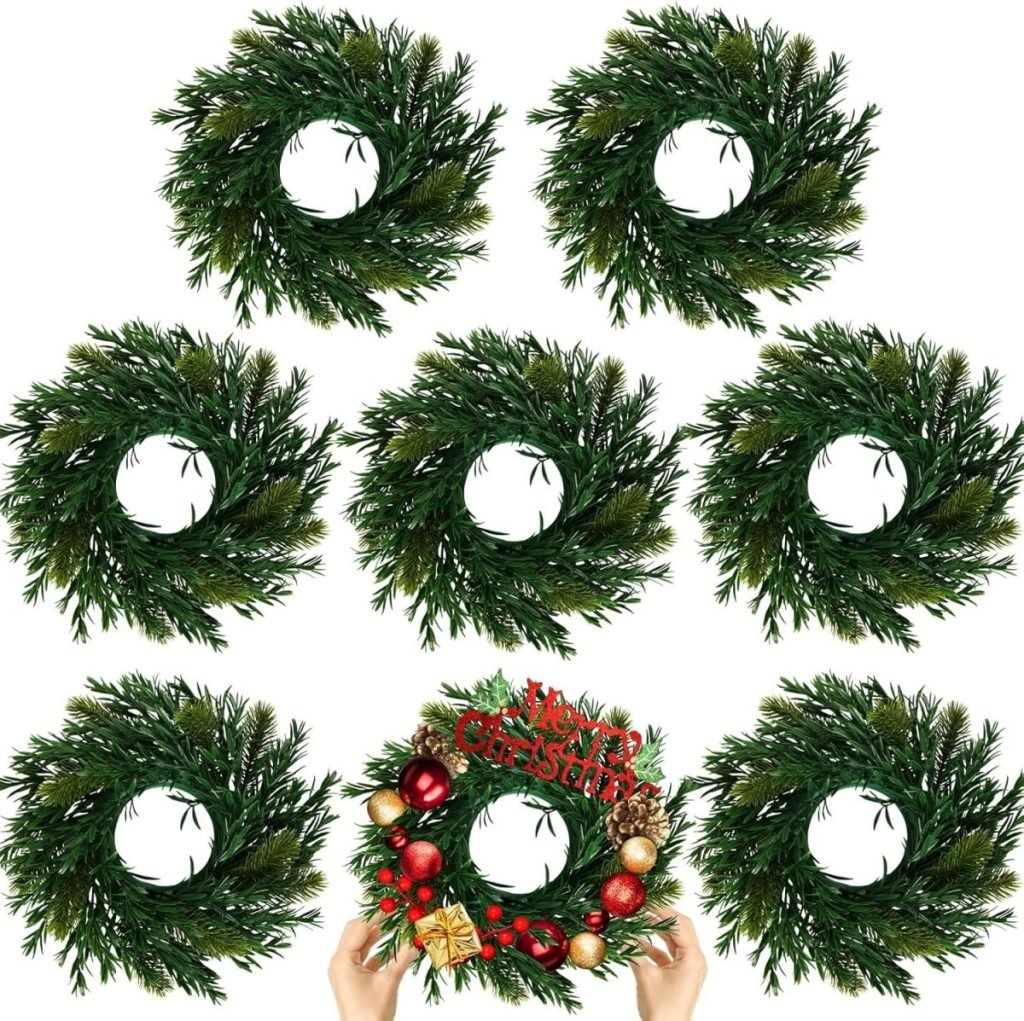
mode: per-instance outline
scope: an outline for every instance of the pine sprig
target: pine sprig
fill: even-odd
[[[299,906],[322,893],[326,879],[314,866],[334,817],[330,802],[339,779],[333,774],[309,783],[297,771],[307,740],[305,727],[293,721],[285,737],[272,735],[274,711],[264,703],[250,703],[230,692],[216,695],[178,679],[165,685],[133,673],[113,683],[90,679],[87,693],[69,700],[67,720],[57,734],[32,738],[27,750],[15,753],[0,786],[15,807],[0,848],[0,867],[11,882],[10,907],[26,921],[25,953],[37,953],[50,939],[58,943],[57,961],[67,967],[74,992],[84,994],[95,977],[104,984],[123,974],[157,996],[178,989],[219,1002],[225,995],[211,961],[228,960],[249,971],[288,946],[296,929],[319,923],[319,910]],[[217,831],[210,861],[174,889],[158,890],[131,874],[111,848],[114,829],[126,805],[146,790],[166,786],[169,777],[209,812]]]
[[[869,988],[913,1002],[919,996],[905,961],[916,958],[941,971],[953,965],[958,958],[978,952],[992,928],[1014,923],[1011,910],[992,907],[1018,889],[1018,878],[1008,866],[1024,826],[1024,773],[1003,783],[994,776],[1000,736],[997,727],[986,721],[979,736],[972,738],[965,708],[957,703],[943,703],[923,692],[908,694],[870,679],[860,685],[826,673],[807,684],[783,679],[780,691],[761,702],[761,716],[751,733],[727,738],[706,756],[704,775],[693,783],[711,807],[689,857],[704,881],[703,905],[718,914],[721,930],[716,948],[726,954],[739,950],[740,940],[752,940],[751,959],[763,965],[766,991],[777,994],[787,973],[796,984],[817,975],[851,996]],[[908,841],[901,862],[868,887],[844,886],[821,869],[808,851],[807,824],[827,798],[841,789],[865,787],[877,793],[881,808],[899,810],[907,822]]]
[[[411,840],[427,840],[437,845],[444,863],[442,873],[430,882],[435,897],[425,909],[461,903],[474,923],[486,929],[485,908],[494,902],[504,910],[503,925],[517,915],[556,922],[570,937],[582,929],[581,915],[597,905],[601,881],[623,868],[605,829],[611,804],[574,787],[540,779],[471,753],[466,771],[453,777],[450,797],[438,808],[424,814],[410,810],[400,819]],[[569,835],[566,866],[556,877],[530,894],[515,894],[488,884],[467,856],[469,834],[481,814],[498,798],[515,793],[561,816]],[[570,966],[548,973],[513,947],[499,946],[493,960],[472,957],[452,970],[438,971],[424,959],[421,968],[425,1000],[438,1004],[448,992],[470,989],[477,984],[509,1004],[552,1003],[574,1013],[582,1008]],[[424,705],[420,719],[447,734],[467,709],[493,714],[522,702],[524,691],[499,672],[468,686],[444,685],[441,697]],[[683,806],[690,787],[686,781],[658,796],[670,819],[654,868],[643,876],[649,908],[672,904],[681,896],[681,883],[673,873],[689,823]],[[348,866],[362,887],[365,917],[376,914],[380,899],[394,891],[381,886],[376,876],[382,867],[398,871],[396,856],[382,842],[380,826],[366,823]],[[604,981],[624,969],[639,940],[650,938],[667,925],[642,912],[630,917],[612,919],[603,935],[608,947],[605,962],[592,973]],[[363,800],[381,787],[394,787],[399,772],[414,753],[410,740],[390,742],[364,765],[365,777],[342,788],[347,797]],[[380,953],[385,959],[414,937],[414,930],[402,909],[382,916]],[[630,723],[624,710],[611,710],[585,697],[575,703],[589,717],[622,727]],[[642,750],[648,748],[641,766],[652,776],[661,774],[662,742],[660,733],[648,729]],[[529,746],[538,736],[524,718],[505,718],[503,729]],[[588,732],[567,743],[566,752],[586,758],[594,735]],[[413,732],[415,721],[408,721],[407,732]]]
[[[410,303],[448,284],[464,261],[484,257],[484,243],[466,238],[484,227],[490,214],[480,198],[499,150],[492,139],[503,110],[496,105],[477,116],[467,106],[473,64],[460,53],[446,70],[437,38],[414,34],[394,23],[381,27],[343,11],[327,14],[298,5],[277,14],[254,12],[251,26],[235,32],[228,59],[178,87],[174,106],[154,113],[156,123],[173,126],[182,138],[161,191],[175,213],[174,241],[192,254],[188,283],[198,289],[215,273],[223,275],[222,294],[234,297],[239,325],[250,325],[258,307],[271,314],[287,305],[318,326],[328,328],[340,321],[384,335],[391,330],[377,292],[393,292]],[[281,154],[302,124],[338,120],[357,125],[364,133],[359,142],[376,150],[382,174],[371,197],[341,221],[317,220],[294,204],[280,184],[277,169]]]
[[[423,647],[435,647],[442,629],[456,637],[470,626],[500,647],[513,649],[524,642],[568,656],[574,652],[560,614],[577,613],[596,625],[634,604],[646,583],[667,578],[667,565],[650,563],[669,549],[675,536],[664,520],[682,473],[678,465],[679,432],[660,440],[647,429],[657,393],[653,382],[642,378],[635,392],[627,392],[625,368],[617,359],[600,360],[578,347],[564,349],[528,334],[514,339],[481,328],[464,339],[442,336],[437,347],[417,358],[418,373],[408,390],[382,393],[377,404],[363,411],[360,429],[342,435],[342,443],[358,448],[368,460],[346,514],[361,538],[360,566],[373,569],[378,585],[373,606],[382,611],[402,595],[411,598],[407,615],[419,621]],[[526,438],[546,454],[562,476],[566,497],[559,519],[539,534],[521,543],[507,542],[478,528],[462,502],[465,478],[476,459],[494,446]]]
[[[662,306],[697,329],[715,320],[760,334],[764,328],[750,293],[769,292],[787,303],[826,281],[837,262],[859,255],[859,243],[838,239],[859,227],[865,214],[855,197],[873,151],[868,134],[878,109],[870,104],[859,115],[840,108],[847,70],[844,59],[832,53],[819,69],[813,41],[802,35],[789,36],[771,23],[756,27],[717,11],[705,15],[669,5],[652,16],[629,11],[626,26],[608,34],[606,52],[596,66],[577,68],[551,91],[548,107],[530,112],[530,121],[547,126],[556,138],[535,191],[550,213],[549,241],[566,252],[565,287],[581,285],[588,271],[597,275],[596,294],[608,301],[614,324],[624,326],[634,308],[643,316]],[[654,180],[654,158],[674,130],[684,123],[709,120],[727,123],[753,154],[753,173],[749,195],[718,219],[694,221],[668,203]]]
[[[309,381],[299,371],[280,384],[275,357],[264,351],[249,352],[231,340],[218,345],[179,326],[165,331],[136,321],[116,330],[90,328],[90,343],[74,345],[63,377],[15,403],[11,421],[0,429],[20,450],[0,500],[0,510],[12,527],[11,555],[28,566],[27,601],[36,601],[51,586],[64,591],[59,606],[70,610],[75,637],[83,641],[97,624],[107,630],[122,619],[157,642],[179,635],[219,648],[224,645],[220,624],[208,609],[229,606],[248,617],[281,600],[298,577],[319,571],[320,558],[304,554],[326,535],[326,526],[315,514],[334,466],[332,451],[339,426],[331,420],[318,433],[301,422]],[[205,516],[175,535],[156,535],[137,526],[111,497],[120,462],[143,438],[158,434],[181,435],[210,458],[216,474],[213,505]]]
[[[782,329],[786,343],[773,342],[762,349],[760,366],[752,380],[730,385],[722,396],[707,403],[703,422],[686,428],[686,436],[703,441],[710,453],[689,506],[705,528],[704,557],[718,561],[722,578],[717,594],[720,601],[732,600],[743,584],[752,590],[751,608],[763,614],[767,638],[777,641],[786,618],[797,631],[815,620],[845,641],[857,642],[869,635],[910,648],[918,644],[906,608],[921,607],[941,618],[980,595],[987,578],[1012,571],[1013,558],[1006,552],[1020,531],[1009,511],[1024,469],[1024,422],[999,431],[992,422],[1001,384],[996,372],[985,370],[979,383],[971,384],[968,360],[957,350],[944,353],[922,338],[910,343],[872,327],[857,330],[822,321],[808,330]],[[843,436],[875,436],[903,461],[909,482],[901,511],[871,533],[847,535],[825,521],[807,497],[807,477],[812,466],[831,442]]]

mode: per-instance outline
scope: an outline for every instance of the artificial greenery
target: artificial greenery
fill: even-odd
[[[274,710],[264,702],[249,702],[229,692],[217,696],[178,679],[165,685],[133,674],[113,683],[90,679],[87,693],[68,700],[66,721],[58,734],[32,738],[27,750],[14,755],[10,774],[0,784],[17,806],[0,847],[0,864],[10,880],[9,908],[24,915],[29,929],[22,949],[33,956],[50,940],[60,944],[57,961],[68,965],[75,992],[83,993],[95,972],[103,984],[122,972],[159,996],[176,988],[220,1002],[225,996],[211,961],[230,960],[247,971],[287,948],[297,927],[318,923],[319,911],[299,906],[322,892],[326,880],[314,863],[333,817],[328,804],[338,779],[332,774],[309,784],[296,772],[307,740],[305,727],[293,721],[284,737],[277,736]],[[176,886],[159,888],[129,874],[114,848],[114,829],[123,810],[146,789],[172,786],[195,801],[183,806],[183,824],[195,804],[204,806],[215,826],[211,855],[206,866]]]
[[[445,867],[431,884],[437,904],[462,904],[478,926],[486,929],[485,908],[492,903],[503,908],[506,925],[514,915],[557,923],[570,937],[583,929],[582,914],[600,908],[599,890],[603,879],[623,869],[604,827],[610,803],[557,782],[544,782],[523,772],[471,754],[467,771],[453,778],[450,797],[437,809],[424,813],[407,813],[398,819],[411,840],[428,840],[440,850]],[[561,816],[569,835],[565,868],[541,888],[527,894],[514,894],[487,881],[477,870],[469,854],[469,837],[476,821],[497,798],[519,794],[543,813],[537,832],[553,812]],[[573,982],[564,970],[548,971],[510,945],[490,960],[475,957],[441,972],[420,959],[428,1002],[442,999],[446,978],[457,992],[472,986],[474,980],[506,1002],[518,1004],[532,997],[574,1011],[581,1007]],[[510,686],[500,672],[469,687],[445,684],[440,698],[423,705],[422,720],[450,737],[460,715],[469,709],[493,713],[522,702],[523,690]],[[653,868],[643,876],[648,908],[671,904],[681,895],[680,883],[670,873],[688,826],[682,806],[689,788],[685,782],[661,797],[671,825]],[[366,823],[349,867],[364,889],[366,918],[377,912],[381,888],[376,875],[382,867],[396,868],[397,855],[385,846],[381,827]],[[671,923],[656,922],[643,912],[629,917],[613,917],[602,936],[608,946],[604,963],[591,973],[605,980],[635,952],[636,939],[647,938]],[[400,771],[413,754],[411,742],[391,742],[364,766],[365,781],[345,785],[343,795],[364,799],[378,789],[395,787]],[[380,956],[387,958],[415,934],[402,910],[383,916]],[[659,780],[663,734],[659,729],[647,728],[643,748],[651,750],[636,775]],[[586,718],[607,721],[628,730],[633,726],[627,711],[618,707],[606,714],[603,706],[586,697],[574,703]],[[503,731],[532,745],[537,736],[523,717],[504,720]],[[566,744],[566,754],[587,757],[594,734],[587,733]],[[610,743],[600,759],[621,751]]]
[[[531,112],[531,121],[552,127],[558,137],[536,191],[551,212],[549,239],[564,247],[568,262],[562,283],[575,288],[588,270],[600,276],[597,293],[609,299],[614,323],[623,325],[634,298],[642,316],[661,305],[698,328],[716,320],[757,333],[764,329],[749,293],[766,291],[787,302],[827,279],[834,262],[858,254],[858,243],[839,239],[860,225],[865,213],[854,197],[872,151],[867,135],[877,109],[869,104],[860,115],[846,115],[836,105],[846,77],[846,61],[833,53],[819,72],[813,42],[804,35],[790,36],[769,24],[757,28],[717,11],[706,16],[668,6],[653,17],[630,11],[627,28],[612,30],[599,66],[573,70],[567,82],[552,89],[549,108]],[[754,157],[750,193],[720,217],[701,221],[670,205],[655,183],[654,162],[660,146],[684,123],[708,120],[724,126],[722,158],[741,137]]]
[[[766,635],[776,641],[787,610],[796,630],[813,618],[853,643],[869,634],[913,648],[918,643],[903,608],[921,606],[940,618],[982,593],[981,583],[990,575],[1010,571],[1013,556],[995,554],[1016,539],[1019,525],[1006,512],[1021,479],[1024,423],[1003,431],[992,422],[1001,380],[987,368],[980,383],[972,386],[967,356],[955,349],[944,352],[922,339],[907,343],[874,327],[857,330],[822,321],[807,331],[782,329],[788,344],[772,343],[762,348],[760,365],[753,381],[731,385],[705,408],[706,421],[686,430],[709,445],[711,454],[690,505],[704,527],[704,558],[717,558],[723,578],[716,594],[721,602],[735,597],[742,583],[754,590],[752,609],[763,609]],[[807,473],[826,446],[843,435],[869,436],[878,441],[880,471],[886,470],[886,458],[895,452],[907,471],[907,490],[901,511],[872,532],[850,535],[823,520],[808,497]]]
[[[394,23],[382,28],[344,12],[327,14],[296,6],[276,15],[253,13],[253,26],[235,32],[227,61],[178,88],[176,107],[156,112],[155,122],[173,125],[185,135],[161,192],[175,211],[174,241],[191,250],[190,286],[203,286],[214,270],[228,275],[221,292],[235,295],[239,324],[250,324],[255,304],[272,313],[285,303],[325,328],[341,319],[383,334],[389,329],[375,292],[391,291],[412,302],[449,282],[462,260],[483,256],[484,244],[464,239],[489,221],[489,210],[478,198],[498,150],[491,139],[502,110],[497,105],[478,118],[464,106],[471,75],[470,59],[458,53],[451,69],[444,69],[440,43],[430,35],[414,36]],[[296,133],[312,121],[341,121],[360,132],[354,144],[371,143],[379,158],[378,187],[355,211],[341,219],[316,219],[296,206],[280,184],[279,158]]]
[[[760,719],[752,733],[728,738],[705,759],[706,775],[695,782],[712,806],[690,858],[705,881],[704,905],[718,913],[723,928],[716,947],[721,954],[736,950],[742,938],[753,941],[752,961],[763,961],[766,989],[778,993],[784,971],[797,983],[815,973],[853,995],[869,987],[913,1001],[919,996],[902,961],[919,958],[940,971],[981,947],[991,927],[1012,924],[1012,911],[993,906],[1016,891],[1019,878],[1006,866],[1021,831],[1024,774],[1005,784],[991,776],[1000,738],[999,728],[986,720],[980,737],[973,737],[965,706],[882,686],[874,679],[857,685],[829,674],[806,684],[784,679],[781,693],[762,700]],[[820,803],[839,789],[867,786],[902,813],[909,832],[904,857],[898,866],[868,887],[841,885],[821,872],[807,849],[807,828]]]
[[[361,537],[360,566],[374,568],[378,587],[372,604],[381,611],[400,594],[412,597],[407,616],[419,619],[424,648],[436,646],[438,622],[446,618],[453,637],[470,625],[504,649],[526,642],[568,656],[574,652],[560,615],[574,613],[597,625],[639,600],[638,592],[647,582],[667,578],[668,565],[648,563],[669,549],[675,536],[664,520],[682,473],[676,461],[680,432],[660,441],[646,428],[654,409],[656,385],[644,376],[633,393],[628,392],[624,365],[615,358],[598,359],[578,346],[565,350],[527,334],[512,339],[483,328],[462,339],[441,335],[438,347],[420,354],[419,372],[408,390],[385,393],[361,415],[362,430],[343,434],[342,443],[358,447],[369,456],[357,493],[347,510]],[[476,526],[463,500],[464,481],[477,458],[498,443],[517,441],[539,448],[562,475],[564,491],[561,515],[551,526],[523,542],[509,542]]]
[[[71,607],[75,638],[87,639],[94,610],[104,631],[122,618],[153,640],[164,642],[176,635],[222,648],[221,624],[208,610],[230,606],[247,618],[286,595],[294,578],[319,570],[320,558],[302,553],[322,541],[327,527],[314,513],[334,465],[331,452],[338,427],[332,420],[318,433],[299,423],[309,381],[297,369],[281,384],[273,354],[192,334],[180,326],[165,330],[134,321],[115,331],[90,327],[89,342],[72,345],[64,377],[52,384],[34,384],[30,396],[15,403],[12,422],[0,427],[0,436],[10,438],[21,450],[0,500],[0,512],[10,521],[12,556],[27,563],[30,579],[24,595],[30,603],[41,598],[49,586],[65,590],[59,603],[62,612]],[[136,525],[118,502],[114,488],[120,463],[141,440],[154,435],[173,435],[183,440],[183,472],[189,469],[196,448],[207,455],[217,475],[210,512],[180,532],[165,535]]]

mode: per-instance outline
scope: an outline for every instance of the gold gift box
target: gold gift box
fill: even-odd
[[[415,922],[415,930],[435,968],[450,967],[466,960],[479,953],[482,946],[474,924],[470,919],[461,903],[437,909],[432,913]]]

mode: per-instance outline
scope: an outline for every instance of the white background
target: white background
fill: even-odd
[[[945,623],[917,613],[922,649],[914,655],[870,641],[853,648],[813,629],[769,647],[743,603],[721,608],[711,596],[718,576],[698,555],[698,528],[679,503],[673,584],[652,589],[636,612],[603,629],[575,628],[579,654],[571,663],[530,649],[509,656],[470,636],[425,655],[401,612],[375,616],[368,607],[373,579],[353,569],[353,532],[339,519],[357,462],[347,453],[325,504],[332,525],[322,577],[303,581],[292,598],[255,624],[224,613],[230,648],[222,655],[178,641],[161,648],[124,629],[76,646],[53,605],[22,604],[23,569],[6,564],[0,585],[6,696],[0,723],[0,748],[24,747],[29,734],[57,727],[66,701],[90,675],[112,678],[130,669],[241,690],[314,725],[309,768],[355,774],[382,741],[412,733],[419,705],[445,680],[468,682],[495,669],[629,706],[638,720],[662,723],[669,729],[668,773],[698,772],[705,747],[754,723],[756,704],[782,674],[804,679],[828,669],[965,699],[978,722],[987,715],[1006,726],[1002,766],[1007,773],[1024,762],[1018,645],[1022,582],[997,579],[983,600]],[[232,308],[213,288],[196,294],[184,285],[188,254],[169,244],[169,211],[157,196],[173,134],[149,123],[151,110],[172,103],[175,82],[224,58],[231,31],[245,23],[251,0],[16,4],[5,15],[2,73],[6,109],[3,404],[62,371],[64,353],[90,322],[114,326],[131,317],[204,329],[218,339],[233,330]],[[822,53],[837,48],[851,58],[850,102],[879,101],[875,156],[861,196],[869,212],[861,263],[840,266],[836,281],[792,308],[764,301],[766,323],[867,322],[968,350],[978,373],[985,364],[1004,371],[1006,415],[1024,410],[1024,365],[1018,316],[1019,239],[1024,218],[1012,142],[1019,111],[1019,44],[1024,18],[1009,5],[978,1],[946,17],[937,5],[744,0],[740,13],[812,35]],[[440,330],[459,334],[479,325],[535,332],[625,358],[632,375],[653,374],[662,384],[660,426],[697,419],[704,397],[753,371],[759,340],[718,326],[697,334],[664,313],[615,331],[590,291],[564,292],[558,283],[563,260],[543,240],[544,210],[531,194],[547,136],[523,119],[570,66],[598,59],[606,30],[621,23],[625,2],[468,4],[392,0],[365,4],[360,12],[437,34],[448,50],[469,51],[478,62],[474,101],[507,104],[499,142],[505,147],[486,195],[494,210],[489,261],[469,266],[450,290],[417,307],[388,301],[394,334],[385,340],[341,326],[326,334],[286,313],[257,323],[244,337],[313,372],[312,419],[354,422],[361,404],[409,379],[415,354]],[[0,916],[3,1013],[9,1017],[148,1018],[334,1016],[324,968],[358,894],[343,865],[361,808],[343,804],[324,862],[332,883],[323,901],[325,928],[299,933],[294,950],[251,976],[223,966],[230,1001],[220,1009],[174,994],[161,1002],[122,980],[75,1001],[52,958],[20,959],[21,922]],[[698,1017],[902,1019],[911,1009],[873,994],[851,1001],[815,981],[768,999],[743,955],[722,961],[710,955],[710,970]],[[1024,936],[1001,930],[978,955],[944,976],[915,966],[923,999],[913,1016],[940,1019],[1002,1012],[1015,998]],[[399,1017],[512,1017],[512,1011],[481,993],[450,998],[442,1009],[421,1007],[417,979],[402,987]],[[631,1017],[634,992],[629,974],[608,985],[577,976],[590,1015]],[[696,876],[680,864],[688,911],[710,953],[716,925],[698,912]],[[530,1005],[530,1017],[553,1017],[559,1012]]]

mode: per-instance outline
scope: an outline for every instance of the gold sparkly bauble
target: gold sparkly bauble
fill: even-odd
[[[658,854],[656,844],[646,836],[633,836],[624,842],[619,851],[619,859],[624,869],[635,874],[644,874],[651,870],[657,861]]]
[[[407,809],[397,790],[389,789],[381,789],[372,794],[367,804],[368,814],[373,822],[381,826],[391,826]]]
[[[603,962],[606,952],[606,943],[602,937],[594,933],[585,931],[577,934],[570,939],[569,952],[569,958],[575,966],[584,969],[594,969]]]

